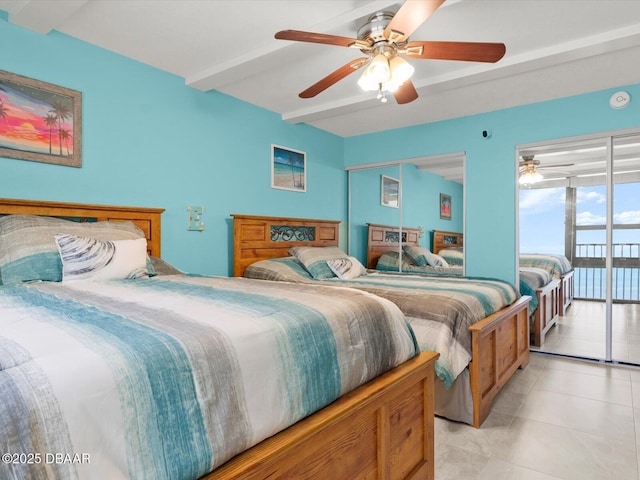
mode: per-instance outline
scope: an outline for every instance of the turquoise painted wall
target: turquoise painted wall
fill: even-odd
[[[457,151],[466,151],[466,219],[465,240],[468,275],[489,276],[514,282],[516,277],[516,168],[515,145],[615,130],[640,127],[640,84],[633,84],[582,95],[406,128],[352,137],[345,139],[345,164],[349,166],[427,155],[444,154]],[[609,96],[621,88],[630,93],[633,102],[626,108],[618,111],[609,107]],[[492,130],[491,138],[483,138],[481,132],[486,129]]]
[[[10,24],[3,13],[0,17],[0,69],[81,91],[83,95],[83,166],[79,169],[0,157],[0,197],[157,207],[166,208],[163,218],[163,256],[171,263],[188,272],[222,275],[230,274],[232,244],[231,213],[312,217],[346,220],[347,201],[342,138],[306,125],[293,125],[282,121],[279,115],[214,91],[204,93],[185,86],[183,79],[56,32],[44,36]],[[271,189],[271,143],[307,152],[307,193]],[[204,232],[187,232],[187,205],[206,206]]]

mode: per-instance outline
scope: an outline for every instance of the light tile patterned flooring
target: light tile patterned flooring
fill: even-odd
[[[569,308],[564,317],[560,317],[557,325],[549,330],[543,346],[539,351],[576,355],[584,357],[605,358],[605,304],[601,302],[575,300]],[[612,358],[619,361],[635,363],[640,363],[640,304],[612,304]]]
[[[492,412],[480,429],[436,417],[435,431],[436,480],[548,480],[553,479],[578,480],[638,480],[640,436],[640,368],[582,361],[532,353],[529,367],[518,371],[495,400]],[[581,317],[586,325],[595,329],[597,320],[587,319],[602,306],[598,304],[580,305],[588,302],[576,302],[558,328],[557,336],[569,344],[596,349],[594,339],[585,337],[577,324]],[[617,327],[620,353],[626,347],[630,358],[640,343],[633,344],[634,336],[640,341],[640,332],[634,333],[634,323],[640,323],[637,306],[624,306],[629,318]],[[573,331],[577,338],[570,338]]]

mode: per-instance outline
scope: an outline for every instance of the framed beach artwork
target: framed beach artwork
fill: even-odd
[[[388,207],[399,208],[399,189],[400,185],[399,180],[382,174],[381,179],[381,204]]]
[[[82,167],[81,150],[81,100],[81,92],[0,70],[0,156],[10,158],[77,167]]]
[[[272,188],[302,192],[306,192],[306,153],[286,147],[275,145],[271,145],[272,152],[271,161],[271,168]]]
[[[451,220],[451,196],[446,194],[440,193],[440,219]]]

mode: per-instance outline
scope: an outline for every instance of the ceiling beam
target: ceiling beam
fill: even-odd
[[[243,55],[239,56],[221,64],[215,65],[186,77],[184,84],[202,91],[207,91],[218,88],[233,81],[243,79],[248,75],[252,75],[269,68],[273,68],[276,57],[296,43],[274,39],[266,44]],[[322,33],[327,33],[373,13],[387,9],[397,4],[400,0],[375,0],[323,22],[305,27],[307,30]]]
[[[427,90],[431,93],[458,88],[550,67],[640,45],[640,23],[632,26],[600,34],[585,37],[581,39],[512,56],[508,55],[497,64],[473,64],[468,68],[418,81],[413,81],[418,92]],[[282,113],[282,119],[291,123],[310,123],[349,112],[353,112],[381,106],[370,93],[314,105],[306,108]]]
[[[51,31],[58,28],[70,17],[86,4],[88,0],[60,0],[47,2],[32,0],[24,0],[20,2],[19,10],[14,10],[9,15],[9,21],[13,24],[26,28],[41,34],[47,34]]]

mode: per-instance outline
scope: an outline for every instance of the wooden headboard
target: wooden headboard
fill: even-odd
[[[445,231],[433,230],[433,253],[439,253],[439,251],[445,248],[459,247],[463,247],[463,234],[461,233]]]
[[[13,214],[45,216],[68,219],[76,221],[130,221],[139,227],[144,233],[147,240],[147,249],[150,256],[161,257],[161,215],[165,209],[157,208],[113,206],[42,201],[36,200],[25,200],[0,198],[0,216]]]
[[[233,220],[233,276],[242,276],[246,268],[257,261],[267,259],[287,257],[289,248],[296,246],[338,246],[340,221],[281,217],[255,216],[232,214]]]
[[[390,250],[398,250],[400,238],[400,228],[396,226],[381,225],[368,223],[367,258],[367,268],[375,269],[381,255]],[[420,232],[419,228],[402,227],[402,245],[419,245]]]

